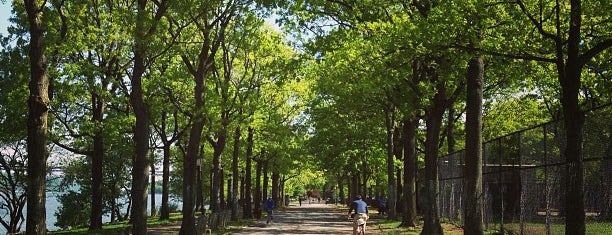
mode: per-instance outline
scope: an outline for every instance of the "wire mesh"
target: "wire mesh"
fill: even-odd
[[[486,229],[502,231],[506,234],[547,235],[565,234],[565,214],[564,207],[566,187],[565,182],[566,165],[563,153],[565,146],[564,124],[562,120],[551,122],[495,139],[483,144],[483,185],[484,221]],[[586,234],[592,235],[605,234],[612,234],[612,121],[612,106],[607,106],[587,113],[583,131],[584,191]],[[440,158],[440,195],[441,215],[457,224],[462,225],[463,172],[465,149]]]

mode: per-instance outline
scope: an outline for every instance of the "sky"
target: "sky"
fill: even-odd
[[[11,8],[10,1],[6,0],[0,0],[0,32],[3,36],[7,34],[8,20],[10,16],[11,12]]]

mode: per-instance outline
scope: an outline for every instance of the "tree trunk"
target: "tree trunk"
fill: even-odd
[[[262,189],[262,202],[268,198],[269,197],[268,193],[269,183],[268,173],[269,168],[269,164],[267,160],[263,162],[263,167],[262,169],[263,173],[262,178],[263,176]]]
[[[484,63],[482,57],[475,57],[469,63],[467,74],[466,132],[466,150],[464,174],[465,180],[465,202],[464,213],[465,217],[464,226],[464,234],[484,235],[484,232],[482,179],[482,107],[483,93],[482,89],[483,85]]]
[[[393,142],[394,138],[395,116],[395,107],[387,107],[385,110],[385,121],[387,133],[387,163],[388,193],[387,205],[388,219],[394,219],[396,216],[396,181],[394,176],[395,172],[394,161],[394,147]]]
[[[415,227],[417,222],[416,199],[416,164],[417,160],[416,149],[416,133],[419,119],[415,116],[412,116],[403,120],[403,132],[402,136],[404,147],[403,146],[404,154],[403,162],[404,164],[404,174],[403,195],[404,207],[401,226],[404,227]]]
[[[204,123],[203,118],[195,121],[190,130],[189,141],[186,154],[183,161],[183,182],[182,191],[183,197],[182,212],[183,216],[181,224],[180,234],[185,235],[196,234],[195,221],[195,187],[198,155],[200,147],[201,134],[203,129]],[[203,108],[202,95],[200,92],[200,96],[196,95],[195,104],[197,109]],[[204,86],[204,79],[196,80],[196,90],[202,89]]]
[[[104,107],[104,103],[97,98],[93,98],[93,119],[96,123],[97,128],[95,129],[95,133],[93,139],[93,150],[91,166],[92,184],[91,193],[92,205],[90,215],[90,219],[89,230],[98,230],[102,228],[103,204],[102,186],[103,182],[103,160],[104,152],[102,127]],[[92,97],[98,97],[95,93]]]
[[[150,206],[151,210],[150,215],[151,217],[155,217],[157,215],[156,206],[155,193],[156,195],[156,186],[155,188],[156,183],[156,179],[155,161],[154,157],[151,157],[151,162],[150,167],[151,173],[150,180],[150,195],[151,199]]]
[[[28,101],[27,142],[28,163],[27,168],[28,181],[27,196],[27,207],[26,234],[46,234],[46,174],[47,170],[46,163],[48,154],[46,145],[48,128],[47,123],[50,99],[49,96],[49,79],[47,73],[47,64],[45,56],[44,31],[41,20],[42,7],[38,5],[39,1],[31,0],[24,0],[24,5],[27,11],[30,37],[29,51],[30,71],[30,81],[28,86],[30,94]]]
[[[455,158],[455,151],[456,141],[454,133],[455,125],[455,109],[451,106],[448,111],[447,122],[447,130],[446,135],[448,146],[447,146],[449,157],[448,163],[449,167],[448,169],[449,173],[452,177],[456,176],[457,164]],[[458,217],[457,218],[458,212],[456,211],[462,208],[456,208],[457,196],[457,182],[460,180],[452,179],[449,186],[449,193],[446,197],[448,201],[448,216],[451,221],[455,221]]]
[[[282,198],[281,194],[280,193],[280,174],[275,170],[274,170],[271,175],[272,186],[271,193],[272,194],[271,196],[278,206],[283,204],[281,200]]]
[[[169,188],[170,166],[170,145],[164,145],[163,150],[163,168],[162,191],[162,199],[160,213],[160,220],[165,220],[169,219],[169,213],[170,215],[169,206]]]
[[[213,167],[213,183],[211,189],[211,199],[210,206],[213,212],[219,212],[225,208],[225,204],[223,188],[224,183],[223,176],[223,172],[221,164],[221,156],[225,148],[227,139],[226,122],[223,118],[223,126],[221,130],[217,133],[217,141],[209,140],[209,141],[213,147],[213,157],[212,161]],[[229,184],[228,187],[232,187]],[[230,197],[230,195],[227,196]]]
[[[608,147],[606,153],[606,155],[602,161],[602,165],[601,170],[605,180],[604,181],[605,188],[604,192],[604,197],[603,206],[600,213],[599,218],[602,221],[612,221],[612,136],[609,136],[608,141]]]
[[[131,191],[132,203],[131,214],[132,232],[136,234],[147,234],[147,226],[146,222],[147,214],[147,183],[149,160],[149,117],[147,108],[143,98],[144,96],[143,92],[142,79],[145,69],[146,47],[145,36],[145,26],[147,19],[146,4],[147,0],[140,0],[138,3],[138,8],[135,31],[134,62],[133,74],[131,78],[131,87],[130,102],[133,108],[136,120],[134,128],[134,133],[135,151],[132,163],[132,186]]]
[[[238,221],[238,191],[239,191],[238,186],[239,174],[238,170],[238,166],[240,146],[240,140],[241,130],[239,125],[235,128],[234,139],[233,151],[232,164],[232,173],[234,176],[232,180],[232,195],[231,218],[232,221]],[[243,197],[243,195],[240,196]]]
[[[568,178],[566,182],[567,188],[565,199],[566,216],[565,220],[566,224],[566,235],[585,235],[584,190],[584,168],[582,152],[583,136],[583,129],[585,118],[585,113],[581,110],[579,102],[579,93],[581,85],[581,75],[582,65],[579,60],[579,50],[581,42],[580,36],[581,18],[582,11],[580,0],[571,0],[570,25],[567,46],[567,61],[564,66],[561,62],[557,64],[559,72],[559,81],[562,88],[561,97],[561,102],[563,107],[566,135],[566,147],[564,154],[567,163],[566,170]],[[561,48],[566,45],[556,45]],[[562,62],[562,57],[557,59]]]
[[[426,202],[424,218],[424,225],[421,234],[434,235],[443,234],[440,222],[439,207],[438,156],[439,151],[438,147],[440,142],[440,133],[442,121],[442,117],[445,110],[444,106],[445,100],[444,95],[444,91],[441,84],[438,84],[438,90],[433,100],[432,106],[428,111],[426,115],[426,131],[425,154],[425,193],[424,197]]]
[[[251,181],[252,169],[252,165],[253,135],[254,129],[251,127],[248,128],[247,147],[246,154],[245,179],[244,177],[245,183],[245,195],[244,200],[245,200],[244,204],[243,219],[253,219],[252,208],[252,196],[251,187],[252,189]]]
[[[262,195],[261,182],[261,178],[263,166],[261,161],[257,161],[256,168],[255,191],[253,203],[254,203],[254,212],[256,220],[261,218],[261,211]]]

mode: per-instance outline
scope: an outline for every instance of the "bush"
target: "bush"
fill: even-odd
[[[54,225],[64,230],[73,227],[83,226],[88,224],[89,220],[89,213],[91,209],[90,201],[87,195],[73,191],[69,191],[66,193],[58,196],[59,201],[61,205],[55,213],[54,213],[57,218],[57,221]]]

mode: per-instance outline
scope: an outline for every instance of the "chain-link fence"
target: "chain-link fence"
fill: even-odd
[[[551,122],[489,141],[483,144],[483,182],[484,216],[486,228],[506,232],[503,234],[565,234],[564,194],[566,165],[563,153],[565,146],[564,125],[562,120]],[[584,159],[584,192],[586,223],[586,234],[612,234],[612,106],[609,105],[587,113],[584,129],[583,155]],[[458,224],[462,224],[462,190],[463,170],[465,150],[457,152],[440,158],[440,201],[441,215]]]

